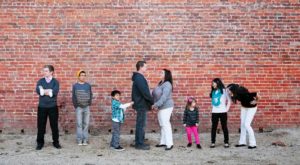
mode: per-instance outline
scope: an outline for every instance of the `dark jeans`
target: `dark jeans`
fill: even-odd
[[[37,143],[40,144],[44,144],[44,135],[46,131],[47,118],[49,115],[50,127],[51,125],[53,143],[56,144],[54,143],[58,144],[59,143],[59,139],[58,120],[58,107],[56,106],[57,107],[47,108],[38,107],[38,112],[37,125],[38,129],[37,138]]]
[[[135,140],[135,145],[138,146],[143,146],[144,144],[145,132],[144,128],[145,130],[147,115],[147,110],[139,109],[140,110],[136,110],[137,114],[136,119],[136,123]]]
[[[113,128],[112,133],[112,137],[110,146],[116,148],[120,146],[119,142],[120,138],[120,133],[121,123],[119,122],[114,122],[113,120],[112,125],[112,130]]]
[[[212,113],[212,117],[211,119],[212,123],[211,136],[211,142],[214,143],[215,143],[216,139],[216,133],[218,125],[219,119],[220,119],[223,132],[224,136],[224,143],[228,143],[229,142],[229,138],[227,124],[227,113]]]

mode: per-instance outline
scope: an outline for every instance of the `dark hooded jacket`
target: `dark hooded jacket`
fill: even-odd
[[[137,72],[134,72],[132,78],[133,83],[132,84],[132,93],[131,95],[133,103],[134,101],[133,108],[136,110],[142,110],[140,109],[146,110],[150,110],[154,102],[152,96],[151,96],[148,84],[144,76],[141,74]]]

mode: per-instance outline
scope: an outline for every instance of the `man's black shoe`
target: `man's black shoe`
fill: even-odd
[[[41,150],[43,148],[43,144],[37,144],[36,149],[37,150]]]
[[[58,143],[53,143],[53,146],[58,149],[61,149],[62,148],[60,144]]]
[[[150,146],[148,145],[142,145],[140,146],[136,146],[134,147],[138,150],[150,150]]]

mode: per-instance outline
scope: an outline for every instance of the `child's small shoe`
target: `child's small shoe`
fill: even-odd
[[[202,148],[200,144],[197,144],[197,148],[199,149],[203,149]]]
[[[187,147],[191,147],[192,145],[192,143],[188,143],[187,146]]]

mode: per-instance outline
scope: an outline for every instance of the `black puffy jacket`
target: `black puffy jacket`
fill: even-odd
[[[199,113],[198,108],[196,108],[192,111],[187,109],[185,109],[183,119],[183,124],[186,124],[186,126],[195,126],[197,122],[199,125]]]

